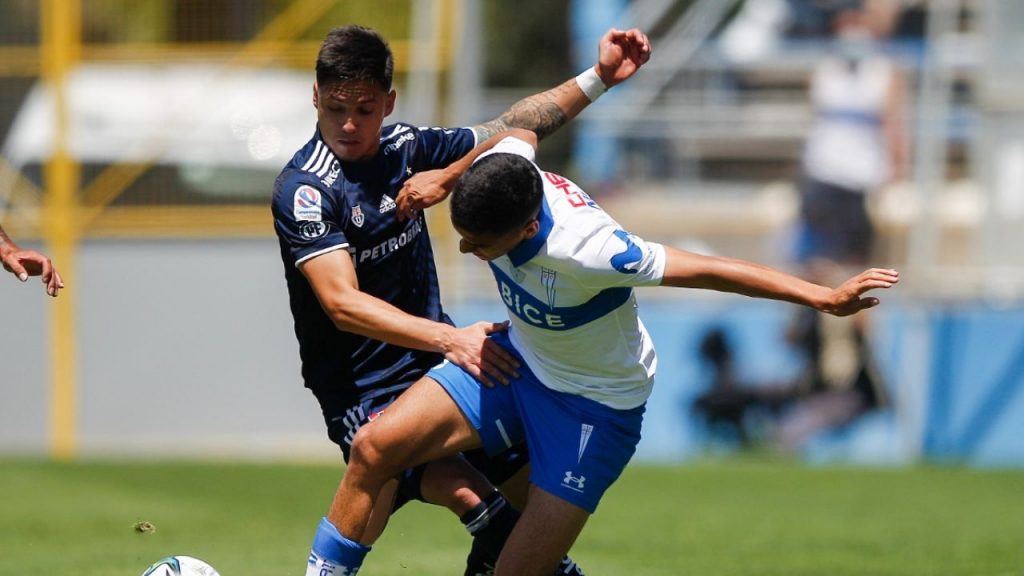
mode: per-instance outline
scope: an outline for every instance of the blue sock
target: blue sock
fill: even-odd
[[[356,576],[366,555],[372,548],[344,537],[325,516],[320,522],[314,540],[308,562],[306,576]]]

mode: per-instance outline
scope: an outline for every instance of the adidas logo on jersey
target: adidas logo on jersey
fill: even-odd
[[[382,198],[379,207],[379,212],[383,214],[396,209],[397,205],[395,201],[386,194]]]

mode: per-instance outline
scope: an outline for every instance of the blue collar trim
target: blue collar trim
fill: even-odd
[[[517,267],[521,266],[537,255],[541,248],[547,240],[553,227],[553,220],[550,209],[547,203],[546,198],[542,198],[541,208],[537,218],[539,223],[539,230],[537,234],[530,238],[522,242],[510,251],[507,255],[513,266]]]

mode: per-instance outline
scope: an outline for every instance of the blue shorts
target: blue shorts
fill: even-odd
[[[322,388],[313,392],[320,403],[327,427],[329,438],[340,446],[345,463],[349,462],[352,440],[359,429],[386,409],[408,386],[396,387],[389,393],[352,400],[350,389],[343,386],[335,389]],[[461,453],[471,465],[486,476],[491,483],[496,486],[505,482],[512,477],[523,467],[528,464],[529,455],[523,442],[494,457],[488,457],[481,448]],[[406,471],[401,479],[394,509],[398,509],[410,500],[426,501],[421,492],[421,482],[424,465]]]
[[[497,454],[525,439],[530,453],[532,483],[554,495],[593,513],[604,493],[619,476],[634,453],[640,438],[645,405],[629,410],[617,410],[581,396],[555,391],[543,385],[524,363],[519,370],[520,377],[507,386],[484,387],[458,366],[446,362],[429,371],[427,376],[440,383],[481,436],[487,454]],[[515,351],[505,334],[491,336],[507,349]]]

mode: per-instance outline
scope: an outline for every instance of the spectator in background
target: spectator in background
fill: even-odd
[[[849,1],[834,15],[837,53],[823,60],[816,68],[811,79],[810,95],[816,116],[805,146],[799,187],[801,198],[801,228],[796,260],[805,266],[820,258],[843,265],[858,266],[869,260],[875,233],[865,205],[866,196],[889,182],[903,179],[906,170],[907,143],[904,121],[905,81],[895,63],[882,52],[879,40],[887,36],[898,16],[894,0]]]
[[[885,55],[880,41],[888,37],[900,14],[896,0],[848,0],[832,2],[837,51],[818,65],[811,80],[810,95],[816,116],[805,146],[799,190],[801,201],[799,239],[795,257],[807,279],[820,283],[842,277],[848,270],[862,266],[871,256],[876,234],[866,207],[867,196],[889,183],[903,179],[906,170],[907,142],[905,127],[905,81],[895,62]],[[802,398],[780,421],[779,442],[784,449],[794,450],[820,429],[847,424],[864,412],[882,404],[884,396],[866,341],[867,315],[839,323],[818,314],[798,316],[789,339],[807,354],[808,370],[799,388]]]
[[[886,394],[862,331],[852,328],[849,322],[833,322],[824,316],[809,310],[795,315],[787,334],[787,341],[804,359],[804,367],[795,379],[781,382],[741,380],[734,368],[736,353],[725,329],[720,326],[711,327],[700,340],[699,353],[707,368],[710,378],[708,388],[695,398],[690,406],[706,426],[710,439],[736,443],[742,448],[752,448],[767,440],[768,432],[774,437],[778,448],[786,452],[795,452],[817,432],[849,424],[866,411],[887,405]]]
[[[762,403],[759,387],[740,381],[735,370],[735,353],[724,328],[720,326],[714,326],[707,331],[699,342],[699,355],[710,376],[708,389],[694,399],[691,406],[693,410],[704,422],[711,437],[738,441],[741,447],[748,448],[752,446],[754,438],[748,426],[748,412]]]
[[[12,241],[2,227],[0,227],[0,260],[4,269],[18,277],[23,282],[27,280],[29,276],[40,276],[46,287],[46,293],[56,298],[60,289],[64,288],[64,284],[59,274],[53,266],[49,258],[43,254],[33,250],[22,249]]]
[[[869,343],[865,336],[864,324],[854,318],[847,322],[835,322],[821,314],[803,314],[798,312],[788,334],[790,343],[804,354],[806,362],[805,368],[792,386],[781,395],[769,389],[760,392],[761,401],[768,406],[783,406],[776,428],[776,440],[778,448],[787,452],[797,451],[812,437],[819,432],[848,425],[867,412],[885,406],[887,402],[884,384],[874,363]]]

